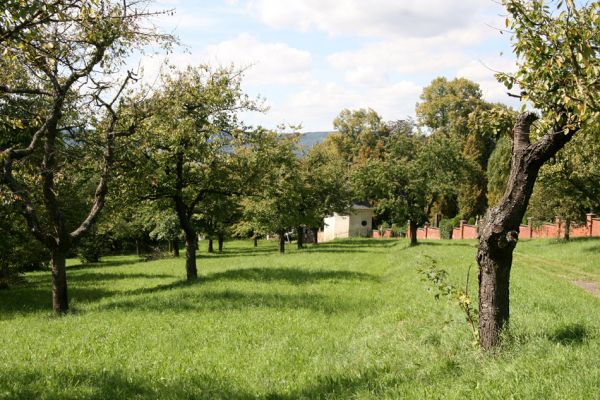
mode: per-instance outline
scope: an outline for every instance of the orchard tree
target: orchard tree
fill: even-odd
[[[253,197],[245,199],[242,219],[246,221],[246,225],[257,232],[266,233],[276,233],[279,238],[279,253],[285,253],[285,234],[303,223],[303,216],[299,206],[302,202],[303,188],[300,172],[300,161],[297,154],[300,150],[298,143],[299,136],[295,134],[278,134],[274,132],[266,133],[256,152],[264,162],[260,162],[262,173],[257,185],[258,190]]]
[[[125,89],[134,79],[133,73],[118,74],[132,49],[169,38],[158,35],[148,26],[144,2],[79,0],[75,1],[26,2],[9,0],[0,4],[0,83],[0,102],[11,107],[14,113],[2,116],[2,123],[11,127],[10,139],[3,142],[0,155],[2,170],[0,182],[11,194],[11,200],[18,206],[31,234],[50,251],[52,262],[52,299],[54,311],[58,314],[66,313],[69,307],[65,261],[66,254],[93,225],[104,205],[111,173],[115,147],[120,137],[129,135],[136,128],[136,117],[123,111]],[[96,186],[88,195],[87,212],[77,222],[67,219],[71,201],[68,188],[72,173],[88,163],[96,168]]]
[[[512,156],[511,169],[506,190],[500,202],[489,210],[481,227],[477,259],[479,266],[479,327],[480,345],[487,350],[499,345],[501,331],[507,326],[509,319],[509,284],[513,253],[518,239],[519,225],[526,211],[535,182],[541,167],[570,141],[575,134],[598,120],[600,116],[600,20],[600,2],[596,1],[579,6],[572,0],[551,2],[516,0],[504,0],[503,4],[508,11],[507,26],[513,33],[513,48],[517,58],[517,71],[513,74],[499,74],[498,78],[510,89],[518,87],[520,92],[516,95],[526,104],[530,104],[542,113],[523,112],[518,116],[512,132]]]
[[[222,253],[223,249],[224,241],[232,226],[239,222],[241,214],[240,196],[232,193],[210,193],[205,197],[203,202],[199,205],[196,216],[198,222],[199,230],[205,235],[209,242],[208,251],[212,253],[214,251],[213,246],[213,239],[216,238],[218,242],[218,251]],[[250,188],[240,188],[240,193],[249,191]]]
[[[359,198],[368,199],[375,205],[378,214],[386,215],[394,221],[409,221],[411,245],[417,244],[416,232],[418,227],[428,221],[434,205],[442,198],[456,196],[456,189],[463,175],[463,160],[461,150],[461,142],[445,135],[432,135],[427,137],[415,134],[413,124],[409,121],[396,122],[386,124],[388,131],[378,156],[364,160],[352,166],[352,179],[355,192]]]
[[[151,115],[145,121],[136,138],[138,145],[133,154],[139,166],[132,178],[137,182],[138,195],[149,200],[168,201],[176,213],[185,238],[187,281],[197,280],[196,258],[198,226],[197,213],[207,196],[217,194],[225,196],[236,195],[246,186],[242,180],[246,175],[243,171],[229,172],[236,154],[235,149],[246,144],[247,135],[238,119],[238,112],[261,109],[256,103],[241,91],[241,72],[231,68],[212,69],[206,65],[178,70],[172,67],[162,73],[162,84],[146,102],[147,112]]]
[[[168,242],[170,251],[174,257],[179,257],[179,252],[181,229],[178,218],[172,207],[169,207],[165,204],[161,204],[158,202],[152,202],[146,207],[145,214],[146,219],[145,223],[146,227],[149,231],[149,237],[155,240]]]
[[[341,213],[347,210],[353,199],[353,194],[348,183],[349,177],[349,167],[334,145],[329,141],[314,145],[301,159],[300,164],[301,195],[298,209],[301,225],[297,226],[298,247],[302,248],[305,227],[312,231],[313,243],[316,244],[318,229],[322,226],[324,218],[332,215],[336,212]]]

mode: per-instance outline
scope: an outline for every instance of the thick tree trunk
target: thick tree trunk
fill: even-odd
[[[278,247],[280,253],[285,253],[285,233],[284,231],[280,231],[278,234],[279,238],[279,242]]]
[[[213,239],[211,238],[209,238],[208,241],[208,253],[213,253],[214,251],[213,243]]]
[[[259,238],[255,237],[253,239],[253,245],[255,248],[258,247],[258,239]]]
[[[180,256],[179,249],[179,239],[176,239],[172,240],[172,254],[174,257],[178,257]]]
[[[509,283],[513,252],[518,240],[519,228],[533,190],[534,184],[540,169],[544,162],[554,155],[570,138],[573,134],[567,135],[555,128],[535,143],[531,144],[529,138],[530,128],[537,118],[534,113],[523,113],[518,118],[513,131],[512,165],[506,191],[497,206],[489,210],[480,228],[477,258],[479,269],[479,334],[481,347],[487,351],[499,345],[502,330],[507,327],[509,320]]]
[[[417,225],[415,221],[411,220],[409,222],[410,246],[415,246],[418,244],[417,239]]]
[[[318,232],[319,228],[315,227],[314,227],[310,229],[312,230],[312,236],[313,244],[318,244]]]
[[[197,274],[196,256],[197,240],[195,232],[191,232],[185,234],[186,259],[186,268],[187,280],[191,282],[196,280],[198,275]]]
[[[514,245],[506,241],[505,247],[501,249],[494,245],[490,246],[490,242],[480,243],[477,259],[479,266],[479,327],[480,345],[485,349],[491,349],[499,344],[501,331],[507,326],[509,319],[509,283]]]
[[[224,238],[224,236],[221,232],[218,236],[218,251],[220,254],[223,250]]]
[[[297,247],[298,249],[302,249],[303,248],[304,238],[304,227],[300,226],[297,226],[296,228],[297,240]]]
[[[66,253],[60,249],[52,249],[51,252],[52,274],[52,301],[55,314],[60,315],[67,313],[69,308],[68,301],[67,279],[66,274]]]

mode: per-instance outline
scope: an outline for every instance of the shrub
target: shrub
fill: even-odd
[[[77,255],[82,263],[95,263],[99,262],[102,255],[108,251],[106,238],[102,235],[98,235],[95,229],[92,229],[86,236],[81,239],[77,246]]]
[[[19,281],[19,273],[48,268],[50,256],[49,252],[30,234],[23,219],[18,213],[18,211],[12,204],[1,197],[2,193],[0,191],[0,287],[7,288],[11,283]]]
[[[460,222],[460,218],[461,217],[457,216],[456,217],[449,219],[442,219],[439,224],[440,234],[441,239],[451,239],[452,237],[452,233],[454,228],[459,226]]]

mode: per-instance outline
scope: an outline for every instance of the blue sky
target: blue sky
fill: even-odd
[[[498,33],[504,24],[504,12],[495,0],[462,0],[458,2],[443,0],[205,0],[160,0],[154,7],[175,10],[174,16],[161,16],[155,21],[161,30],[176,34],[184,45],[168,56],[170,61],[180,66],[187,64],[234,65],[247,68],[243,86],[249,95],[265,97],[271,109],[264,114],[248,114],[243,116],[246,122],[272,128],[282,123],[302,125],[304,131],[331,130],[334,117],[344,108],[372,107],[387,120],[400,119],[412,116],[422,88],[437,76],[469,78],[479,83],[487,100],[511,104],[502,86],[496,83],[493,71],[511,71],[514,67],[509,35]],[[147,77],[157,74],[159,62],[156,56],[146,58],[143,63]]]

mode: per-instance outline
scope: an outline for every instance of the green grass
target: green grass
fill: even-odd
[[[600,399],[600,299],[569,282],[577,278],[600,283],[600,240],[578,240],[568,244],[542,240],[520,242],[516,252],[511,285],[511,330],[500,353],[485,356],[471,346],[470,332],[458,307],[443,299],[436,301],[417,271],[434,258],[456,284],[464,284],[467,269],[471,264],[471,291],[476,293],[475,241],[429,241],[410,249],[402,240],[346,240],[279,255],[274,243],[262,242],[257,250],[248,242],[227,243],[224,254],[202,255],[197,259],[201,278],[196,284],[184,284],[184,257],[140,263],[136,257],[112,257],[94,266],[70,265],[68,269],[72,314],[58,319],[50,313],[49,273],[27,274],[27,285],[0,292],[0,399],[121,399],[130,398],[203,399],[276,399],[317,398],[396,399],[400,398],[479,399]]]

